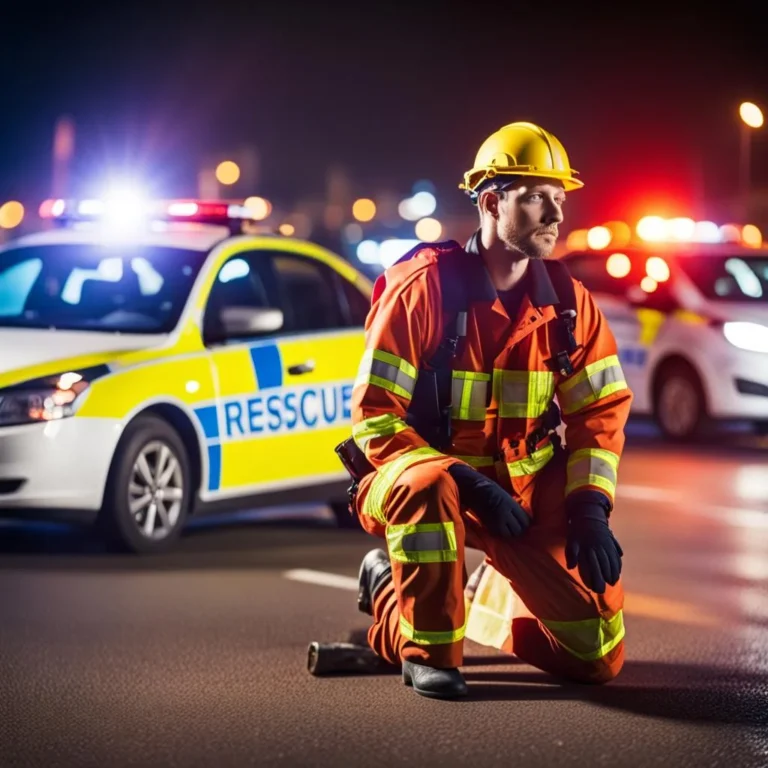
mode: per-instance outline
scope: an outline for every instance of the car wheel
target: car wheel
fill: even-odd
[[[703,389],[698,374],[690,365],[682,361],[675,361],[663,367],[659,374],[655,389],[654,408],[655,419],[665,437],[671,440],[681,442],[689,441],[700,434],[706,421],[706,409]]]
[[[111,543],[117,544],[121,549],[143,554],[168,550],[177,540],[186,521],[191,499],[191,474],[186,450],[177,432],[164,419],[148,415],[139,417],[127,426],[118,446],[110,472],[100,517],[103,529]]]
[[[351,529],[362,530],[359,520],[356,514],[354,515],[350,514],[347,502],[332,502],[329,504],[334,514],[338,527],[344,529]]]

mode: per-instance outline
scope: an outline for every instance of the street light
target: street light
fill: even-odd
[[[751,131],[762,127],[764,120],[762,110],[752,102],[742,102],[739,108],[739,114],[742,121],[741,132],[740,159],[740,193],[742,214],[743,220],[747,220],[749,216],[750,157],[751,153]]]
[[[241,173],[239,166],[233,161],[227,160],[222,162],[216,167],[215,172],[216,177],[219,182],[224,185],[232,185],[236,183],[240,177]]]

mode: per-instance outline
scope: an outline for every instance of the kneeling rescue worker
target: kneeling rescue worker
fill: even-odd
[[[505,125],[483,143],[462,185],[480,212],[480,227],[463,248],[453,241],[418,246],[377,278],[366,328],[366,349],[353,392],[353,434],[337,451],[354,478],[350,503],[365,530],[386,540],[388,552],[371,550],[360,565],[359,609],[374,616],[367,638],[373,650],[388,663],[402,664],[404,682],[424,696],[449,699],[469,692],[460,670],[465,635],[515,654],[527,663],[560,677],[588,683],[603,683],[617,676],[624,659],[620,546],[608,527],[631,396],[619,363],[614,336],[589,293],[552,255],[567,193],[582,186],[559,139],[531,122]],[[486,560],[468,583],[465,561],[465,546],[484,551]],[[565,447],[555,430],[563,419]]]

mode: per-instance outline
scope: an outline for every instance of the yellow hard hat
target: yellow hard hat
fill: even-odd
[[[533,176],[556,179],[563,182],[565,190],[574,190],[583,186],[583,182],[575,178],[578,172],[571,168],[566,151],[560,141],[552,134],[537,125],[527,122],[516,122],[504,126],[487,138],[478,151],[473,168],[464,174],[464,182],[458,186],[467,192],[474,200],[477,196],[479,188],[483,183],[500,175],[521,176]]]

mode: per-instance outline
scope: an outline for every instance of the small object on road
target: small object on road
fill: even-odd
[[[340,642],[330,643],[311,642],[308,648],[308,669],[311,674],[317,676],[345,672],[374,673],[391,667],[369,647],[357,644]]]

